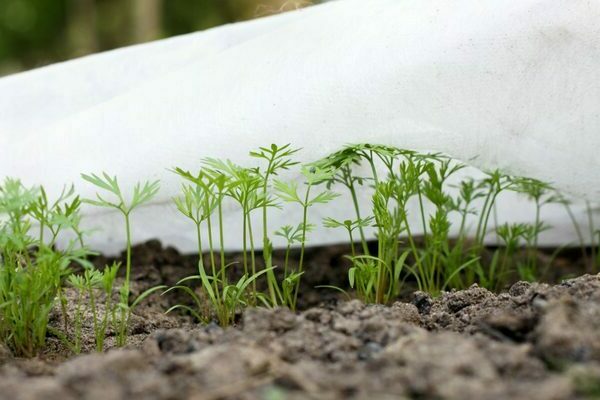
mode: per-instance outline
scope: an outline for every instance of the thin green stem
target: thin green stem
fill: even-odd
[[[248,276],[248,265],[247,244],[247,215],[244,209],[243,214],[243,223],[242,227],[243,237],[242,243],[243,251],[243,262],[244,274]]]
[[[536,199],[536,203],[535,220],[534,232],[533,245],[529,252],[530,256],[530,264],[537,276],[537,254],[539,233],[540,221],[540,215],[541,207],[539,199]]]
[[[600,260],[596,259],[596,252],[597,246],[594,239],[596,235],[595,233],[594,222],[592,212],[592,208],[590,202],[586,199],[586,210],[588,219],[588,223],[590,238],[591,259],[596,262],[598,268]]]
[[[227,285],[226,281],[225,268],[226,270],[225,258],[224,235],[223,217],[222,204],[223,197],[219,194],[218,209],[219,235],[220,247],[220,255],[221,275],[222,285],[225,286]]]
[[[476,231],[475,241],[477,245],[481,248],[483,244],[482,229],[486,214],[488,205],[492,196],[493,189],[490,189],[490,190],[487,194],[480,214]]]
[[[423,233],[424,247],[427,248],[428,234],[427,226],[426,222],[424,206],[421,189],[419,184],[417,184],[417,193],[419,204],[420,213],[421,221],[423,229]]]
[[[379,183],[379,181],[377,172],[372,155],[372,151],[370,157],[365,156],[365,157],[370,165],[373,176],[375,186],[376,188]]]
[[[81,348],[82,314],[82,299],[83,297],[82,290],[81,287],[78,291],[78,295],[76,308],[75,341],[75,353],[78,354],[81,352]]]
[[[126,272],[125,285],[128,289],[127,294],[127,304],[129,300],[129,294],[131,267],[131,255],[132,251],[130,221],[130,217],[128,212],[125,213],[126,239],[127,244],[126,251]]]
[[[274,272],[271,268],[272,266],[272,256],[271,251],[268,247],[270,246],[268,235],[267,208],[268,206],[266,199],[267,199],[268,184],[273,162],[273,157],[269,161],[264,178],[263,189],[264,204],[262,208],[263,236],[263,256],[265,264],[264,268],[268,270],[266,275],[268,288],[272,304],[277,305],[278,304],[275,288],[277,284]]]
[[[66,333],[68,330],[68,318],[67,309],[66,304],[67,306],[67,300],[65,296],[64,295],[64,290],[61,286],[58,290],[59,299],[61,307],[61,312],[63,319],[63,327]]]
[[[351,250],[351,254],[353,258],[356,256],[354,241],[353,237],[352,230],[351,228],[348,228],[349,237],[350,241]]]
[[[288,274],[289,256],[290,255],[291,245],[289,241],[286,248],[285,256],[284,267],[284,279],[287,278]]]
[[[42,218],[41,222],[40,220],[40,225],[39,242],[40,246],[44,244],[44,233],[45,225]]]
[[[199,275],[202,275],[202,272],[205,272],[203,256],[202,238],[201,231],[201,224],[200,222],[196,222],[196,233],[197,237],[198,255],[198,271]]]
[[[303,220],[302,231],[301,248],[299,261],[298,268],[298,273],[302,274],[303,270],[303,266],[304,256],[306,241],[307,217],[307,213],[309,205],[309,198],[312,185],[309,184],[307,188],[305,197],[303,205]],[[295,290],[293,299],[292,310],[295,310],[299,289],[300,283],[300,279],[298,279]]]
[[[461,212],[461,221],[458,233],[458,237],[460,241],[464,236],[465,234],[465,229],[466,221],[468,210],[468,202],[465,206],[464,211]]]
[[[357,218],[359,222],[359,232],[361,240],[361,244],[363,249],[363,253],[366,255],[370,255],[366,238],[361,222],[360,224],[361,219],[361,215],[356,193],[354,181],[348,171],[349,179],[349,183],[348,187],[350,191]],[[348,168],[349,171],[349,167]]]
[[[251,220],[250,215],[247,216],[248,222],[248,229],[250,245],[251,266],[252,272],[252,276],[256,276],[256,259],[255,254],[253,234]],[[257,295],[256,285],[256,279],[253,279],[252,284],[253,291],[252,293],[253,303]]]
[[[580,248],[582,256],[584,262],[588,268],[592,266],[592,264],[589,259],[585,247],[585,241],[582,233],[580,224],[577,221],[573,213],[571,208],[567,202],[564,202],[563,204],[570,219],[577,235]]]
[[[484,242],[488,225],[490,216],[492,212],[493,208],[493,206],[499,193],[499,191],[495,191],[492,196],[491,201],[488,205],[484,222],[482,229],[480,240],[481,240],[480,245],[482,248]]]
[[[95,296],[93,287],[92,286],[90,281],[87,281],[88,285],[87,286],[90,298],[90,307],[92,312],[93,322],[93,328],[94,330],[96,343],[98,343],[99,337],[100,337],[100,333],[98,327],[97,312]]]
[[[383,240],[381,235],[378,244],[378,253],[379,261],[378,259],[377,280],[375,298],[375,302],[381,304],[384,302],[383,293],[384,277],[383,279],[384,271],[384,260],[382,260],[383,255],[385,252],[386,243],[384,238]]]
[[[104,342],[106,334],[106,330],[108,325],[108,318],[111,313],[113,320],[113,326],[114,324],[114,313],[112,310],[112,295],[111,291],[107,291],[106,294],[105,313],[103,317],[101,334],[97,337],[96,348],[97,352],[102,352],[104,348]]]
[[[211,269],[213,280],[214,283],[215,281],[215,290],[216,288],[216,280],[217,276],[216,271],[216,264],[215,260],[213,240],[212,227],[212,223],[210,213],[207,217],[208,240],[209,244],[209,251],[210,257]]]
[[[415,258],[415,262],[419,271],[421,271],[421,275],[423,275],[424,269],[416,246],[408,222],[406,214],[405,213],[403,219],[405,225],[409,243],[412,253],[413,251],[413,255]],[[420,286],[419,290],[424,290],[424,288]]]

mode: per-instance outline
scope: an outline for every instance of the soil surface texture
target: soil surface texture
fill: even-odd
[[[600,399],[600,275],[588,274],[554,284],[517,282],[498,295],[475,285],[466,290],[447,292],[435,298],[421,292],[414,292],[389,306],[366,305],[357,300],[345,300],[327,290],[307,290],[302,300],[302,311],[294,313],[286,309],[251,308],[242,313],[235,327],[224,329],[213,323],[200,325],[182,314],[164,312],[170,305],[187,301],[185,297],[153,295],[136,309],[132,317],[128,346],[114,349],[114,332],[109,332],[106,353],[95,353],[91,315],[84,316],[84,352],[76,357],[55,337],[49,336],[47,348],[35,359],[14,358],[8,349],[0,347],[0,399],[22,400],[119,399],[193,399],[198,400],[239,399],[289,400],[302,399],[544,399]],[[132,289],[133,295],[159,284],[172,285],[181,278],[194,273],[196,261],[156,242],[150,242],[135,249]],[[344,286],[346,270],[335,265],[342,262],[338,251],[330,248],[326,251],[312,251],[308,258],[305,285],[310,288],[323,283]],[[68,311],[74,314],[76,294],[68,289]],[[50,323],[57,327],[62,323],[57,309]],[[102,264],[107,260],[100,258],[95,262]]]

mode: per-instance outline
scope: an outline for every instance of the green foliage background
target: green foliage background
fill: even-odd
[[[290,10],[320,2],[311,0],[0,0],[0,76],[110,49],[205,29],[227,23],[239,21]]]

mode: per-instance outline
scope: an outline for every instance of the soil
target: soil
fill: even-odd
[[[214,323],[198,324],[186,315],[164,312],[170,305],[188,301],[183,297],[154,295],[137,308],[131,322],[131,332],[126,348],[114,348],[114,335],[109,332],[107,353],[94,353],[91,316],[84,317],[84,354],[73,356],[57,337],[49,337],[47,348],[35,359],[14,358],[8,349],[0,347],[0,399],[103,399],[263,399],[267,400],[330,399],[581,399],[600,398],[600,275],[585,275],[555,284],[517,282],[498,295],[475,285],[466,290],[447,292],[435,298],[421,292],[411,292],[390,306],[366,305],[356,300],[344,300],[337,292],[312,288],[320,283],[345,286],[344,247],[334,247],[312,250],[307,259],[307,270],[300,312],[294,313],[286,309],[247,309],[234,327],[223,329]],[[157,242],[149,242],[135,249],[132,291],[134,295],[158,284],[171,285],[195,271],[196,257],[181,255]],[[69,314],[73,315],[76,295],[70,289],[67,293]],[[57,309],[50,324],[58,328],[62,323]],[[108,260],[99,257],[96,261],[100,266]]]

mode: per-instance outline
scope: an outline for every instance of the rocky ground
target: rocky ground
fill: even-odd
[[[162,313],[172,300],[157,296],[138,309],[132,320],[132,333],[128,347],[97,354],[69,355],[56,338],[50,338],[47,350],[36,359],[16,359],[4,348],[0,353],[0,399],[216,399],[484,399],[600,399],[600,275],[585,275],[554,285],[519,282],[503,293],[495,294],[476,286],[462,291],[448,292],[434,299],[427,294],[418,292],[390,306],[365,305],[358,301],[342,301],[325,295],[317,306],[318,294],[305,297],[306,309],[296,314],[284,309],[248,309],[234,328],[222,329],[215,324],[199,325],[184,317]],[[157,252],[138,251],[135,290],[140,291],[149,285],[178,279],[187,266],[193,268],[193,259],[186,259],[168,249]],[[315,267],[325,261],[333,263],[328,257],[317,253],[308,262]],[[83,347],[92,352],[93,340],[89,334]],[[319,279],[336,280],[323,271]],[[85,330],[92,329],[86,319]]]

